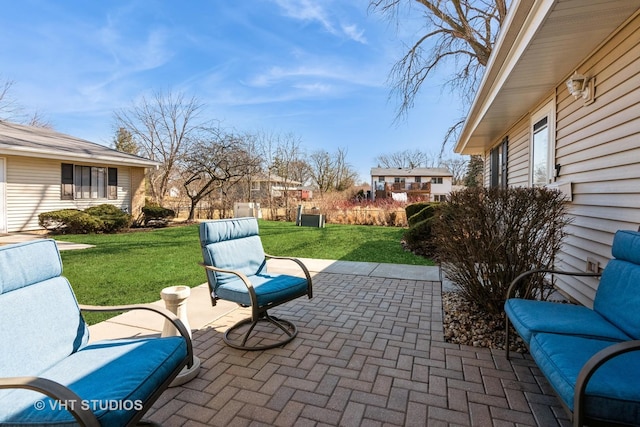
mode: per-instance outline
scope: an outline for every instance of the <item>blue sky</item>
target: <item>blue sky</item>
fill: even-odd
[[[366,181],[377,156],[407,149],[438,153],[446,129],[462,115],[456,99],[441,89],[442,79],[436,77],[425,85],[407,119],[395,124],[396,102],[389,98],[388,72],[405,51],[403,42],[411,42],[420,31],[420,10],[413,8],[413,19],[404,20],[400,31],[381,16],[368,11],[368,0],[190,0],[184,1],[120,0],[98,1],[74,0],[3,0],[0,23],[0,81],[13,80],[12,96],[29,111],[38,110],[57,130],[110,146],[115,133],[114,110],[130,107],[144,95],[170,91],[197,97],[206,107],[207,117],[221,121],[222,126],[245,132],[262,131],[296,134],[308,152],[323,149],[333,153],[339,147],[348,149],[348,161]]]

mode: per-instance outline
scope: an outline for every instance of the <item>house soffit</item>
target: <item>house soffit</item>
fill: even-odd
[[[512,9],[497,43],[476,98],[468,115],[455,151],[464,154],[482,154],[537,103],[573,72],[577,66],[621,25],[640,8],[640,0],[544,0],[530,1],[525,0],[512,3]]]

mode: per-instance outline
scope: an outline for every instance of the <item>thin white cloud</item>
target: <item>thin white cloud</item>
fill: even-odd
[[[328,11],[327,5],[331,6],[329,2],[315,2],[311,0],[274,0],[276,4],[282,8],[286,16],[298,20],[310,22],[317,22],[329,33],[339,37],[344,37],[359,43],[366,44],[366,39],[364,36],[364,30],[359,28],[357,24],[350,23],[348,24],[339,23],[340,20],[333,14]]]
[[[254,76],[243,82],[248,86],[258,88],[266,88],[278,85],[288,81],[292,81],[300,86],[300,81],[338,81],[352,85],[372,87],[380,86],[379,79],[370,75],[362,70],[357,70],[351,67],[333,64],[328,64],[321,66],[314,66],[304,65],[288,68],[277,66],[272,67],[265,72]]]
[[[336,34],[336,30],[328,17],[328,15],[321,5],[308,0],[274,0],[284,11],[286,16],[303,21],[314,21],[320,23],[329,33]]]
[[[342,25],[342,29],[345,34],[351,39],[355,41],[363,44],[367,44],[367,40],[364,34],[364,30],[359,28],[355,23],[350,25]]]
[[[126,34],[128,22],[118,22],[111,18],[106,26],[98,31],[98,40],[96,40],[99,49],[110,54],[113,61],[110,65],[122,75],[149,70],[162,66],[170,60],[173,54],[168,45],[171,36],[168,30],[160,27],[148,29],[144,35],[133,38]]]

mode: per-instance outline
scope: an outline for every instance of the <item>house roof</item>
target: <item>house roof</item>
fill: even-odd
[[[448,169],[444,168],[371,168],[370,176],[375,176],[423,176],[427,177],[440,176],[452,176],[452,173]]]
[[[79,162],[100,162],[123,166],[156,167],[161,163],[138,156],[118,151],[102,145],[48,129],[17,124],[4,121],[0,121],[0,155],[7,155],[55,159]]]
[[[274,174],[268,174],[260,172],[251,176],[252,181],[261,182],[284,183],[294,185],[301,185],[301,182],[283,178]]]
[[[546,95],[551,94],[559,82],[568,79],[573,72],[579,69],[581,62],[610,36],[612,32],[640,10],[640,0],[514,0],[492,53],[482,81],[467,117],[454,151],[463,154],[481,154],[501,137],[505,131],[528,113],[530,109]]]

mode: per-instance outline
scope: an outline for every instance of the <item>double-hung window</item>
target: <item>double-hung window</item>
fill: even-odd
[[[76,165],[64,163],[61,166],[61,199],[66,200],[99,199],[117,199],[117,168],[111,168],[100,166]]]

